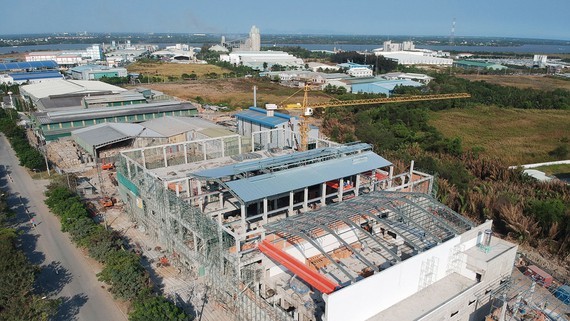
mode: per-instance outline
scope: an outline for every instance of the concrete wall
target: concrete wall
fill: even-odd
[[[425,252],[419,254],[387,269],[375,275],[369,277],[354,284],[324,296],[326,303],[326,321],[365,320],[373,316],[417,292],[420,288],[422,280],[430,284],[437,281],[446,276],[447,266],[452,248],[460,244],[460,237],[456,237]],[[434,262],[432,270],[428,267]],[[431,280],[425,280],[426,274]]]

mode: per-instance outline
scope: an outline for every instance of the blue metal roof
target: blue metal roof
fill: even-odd
[[[250,178],[231,181],[226,183],[229,188],[241,199],[246,203],[262,199],[270,196],[277,195],[300,189],[325,182],[338,179],[356,174],[391,165],[389,161],[372,152],[364,152],[340,158],[312,164],[272,173],[255,176]]]
[[[36,72],[14,73],[9,74],[14,80],[15,81],[30,80],[34,79],[55,78],[59,78],[63,79],[63,75],[57,71],[40,71]]]
[[[294,117],[289,115],[276,112],[275,111],[274,116],[267,116],[267,110],[262,108],[252,107],[248,108],[250,109],[240,112],[235,115],[237,119],[242,119],[250,121],[250,122],[263,125],[267,127],[273,128],[277,126],[294,118]]]
[[[375,81],[370,83],[366,83],[352,84],[353,88],[356,87],[377,86],[388,90],[391,91],[395,89],[395,87],[400,86],[408,86],[419,87],[424,86],[423,84],[415,81],[404,79],[402,80],[393,80]]]
[[[212,179],[216,179],[236,175],[243,173],[270,168],[275,169],[281,166],[285,168],[290,164],[320,161],[334,157],[343,157],[339,155],[354,153],[361,151],[371,151],[373,147],[369,144],[363,143],[357,143],[355,144],[345,145],[337,147],[328,147],[315,149],[307,151],[301,152],[258,160],[248,161],[230,165],[193,172],[193,176]]]
[[[0,63],[0,71],[6,71],[24,69],[28,69],[51,68],[53,69],[58,67],[58,64],[52,60],[47,61],[43,61],[23,62],[16,62]]]

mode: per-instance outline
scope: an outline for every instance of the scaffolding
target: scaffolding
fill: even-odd
[[[322,211],[312,212],[318,220],[303,220],[292,226],[275,225],[272,230],[294,234],[310,242],[312,234],[316,228],[330,233],[339,228],[328,223],[336,217],[338,222],[359,231],[363,238],[367,238],[372,250],[381,254],[391,265],[401,261],[407,253],[423,251],[470,228],[471,224],[423,193],[399,193],[394,190],[418,191],[423,189],[431,191],[432,176],[412,170],[396,176],[375,169],[368,173],[356,173],[356,187],[363,179],[362,190],[352,188],[353,197],[363,194],[349,203],[342,201],[351,189],[340,188],[331,194],[325,193],[326,182],[321,182],[323,195],[309,200],[307,190],[287,193],[287,204],[275,203],[275,209],[268,212],[267,199],[262,202],[264,214],[249,216],[242,215],[239,220],[240,232],[230,228],[231,222],[224,221],[235,212],[245,213],[247,205],[262,206],[257,203],[248,204],[238,197],[227,184],[227,177],[241,179],[284,171],[340,158],[353,157],[356,163],[363,161],[358,154],[372,152],[369,144],[354,144],[339,146],[326,141],[317,140],[318,149],[296,154],[286,140],[277,140],[278,145],[265,145],[261,151],[251,152],[259,147],[254,140],[237,135],[204,139],[122,151],[117,164],[117,177],[120,195],[130,218],[153,239],[165,246],[180,264],[207,280],[211,290],[210,294],[238,320],[292,320],[292,315],[277,304],[264,299],[259,293],[264,270],[260,264],[261,256],[256,244],[265,237],[265,230],[258,220],[265,214],[264,224],[268,222],[268,215],[274,215],[277,220],[279,213],[301,208],[307,210],[310,202],[314,204],[333,198],[339,203]],[[398,232],[408,248],[400,251],[364,230],[360,224],[373,219],[378,225]],[[379,271],[378,267],[364,256],[355,254],[370,270]],[[351,283],[359,276],[339,265]],[[348,249],[350,244],[337,237],[338,242]],[[302,202],[295,201],[295,195],[304,197]],[[359,215],[350,214],[355,208],[359,208]],[[246,163],[238,163],[245,160],[254,160]],[[212,166],[216,168],[209,172],[208,168]],[[377,190],[394,191],[381,193]],[[319,225],[313,228],[316,221]]]
[[[570,314],[569,298],[566,296],[558,294],[559,288],[565,285],[560,283],[545,284],[542,280],[529,276],[519,274],[519,277],[512,277],[506,278],[501,282],[500,286],[485,294],[486,298],[490,303],[490,312],[487,320],[509,321],[536,320],[568,321]],[[523,271],[525,267],[520,267]]]
[[[347,249],[370,271],[379,272],[379,262],[372,262],[361,250],[363,243],[367,245],[392,265],[465,232],[474,227],[473,223],[464,218],[450,209],[445,207],[428,195],[417,193],[377,191],[362,195],[358,198],[352,199],[305,214],[296,216],[265,225],[266,234],[272,233],[292,244],[302,241],[312,245],[352,283],[356,281],[356,275],[342,261],[332,258],[328,249],[324,248],[318,240],[325,235],[332,235],[338,242],[339,247]],[[343,234],[354,233],[357,237],[354,243],[349,244]],[[386,237],[387,230],[397,233],[392,237]],[[404,243],[398,244],[393,241],[398,236]]]

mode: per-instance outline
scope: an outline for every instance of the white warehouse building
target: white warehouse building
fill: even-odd
[[[258,70],[262,70],[265,62],[269,68],[273,65],[279,65],[292,68],[303,68],[304,64],[303,60],[287,53],[282,51],[235,51],[228,54],[220,55],[220,60],[229,62],[235,65],[244,65]]]

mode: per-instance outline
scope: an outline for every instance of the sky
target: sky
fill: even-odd
[[[555,39],[570,40],[570,0],[479,0],[475,1],[459,0],[291,0],[284,1],[262,0],[176,0],[172,1],[150,0],[18,0],[5,3],[0,18],[0,34],[46,33],[57,32],[141,32],[243,34],[248,32],[252,25],[258,26],[262,34],[324,34],[372,35],[450,36],[452,21],[456,18],[455,37],[468,36],[513,37]]]

